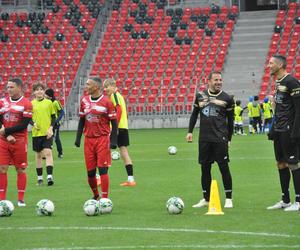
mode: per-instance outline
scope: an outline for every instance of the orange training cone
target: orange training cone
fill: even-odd
[[[210,191],[210,198],[208,212],[207,211],[206,215],[221,215],[225,214],[222,212],[221,206],[219,193],[217,181],[216,180],[212,180]]]

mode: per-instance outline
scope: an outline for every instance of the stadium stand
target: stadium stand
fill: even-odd
[[[166,1],[148,1],[122,0],[115,3],[93,65],[90,74],[102,77],[114,77],[117,81],[118,86],[122,93],[128,99],[128,110],[130,115],[149,114],[187,113],[191,111],[191,96],[194,96],[196,84],[202,83],[200,88],[204,88],[207,76],[212,70],[222,71],[232,33],[239,10],[234,5],[230,10],[225,6],[216,9],[208,7],[202,8],[180,8],[175,5],[171,8],[166,8]]]
[[[30,96],[32,91],[31,89],[32,85],[35,81],[39,81],[56,90],[56,96],[60,96],[63,103],[69,93],[79,65],[87,47],[89,37],[94,28],[98,15],[101,11],[101,8],[104,1],[95,1],[89,0],[82,3],[78,0],[71,1],[65,0],[50,1],[52,11],[38,12],[13,12],[9,14],[5,12],[1,13],[0,24],[0,36],[1,40],[0,45],[0,90],[3,90],[6,81],[11,77],[18,77],[22,76],[23,81],[27,83],[27,87],[25,91],[25,96]]]
[[[300,28],[300,3],[289,3],[287,10],[278,10],[276,20],[274,26],[274,32],[272,38],[270,42],[268,55],[266,59],[264,71],[262,78],[262,82],[259,95],[260,99],[262,99],[267,95],[274,94],[275,86],[275,79],[270,76],[270,72],[267,66],[270,58],[272,55],[278,53],[287,56],[287,71],[292,73],[296,78],[300,79],[300,54],[299,50]]]

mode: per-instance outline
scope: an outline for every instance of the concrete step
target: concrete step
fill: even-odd
[[[268,46],[269,46],[268,42],[267,44],[266,41],[262,40],[252,40],[254,41],[250,40],[252,41],[246,40],[248,41],[235,41],[235,46],[242,46],[240,47],[249,46],[259,46],[259,47],[267,45]]]
[[[273,27],[270,27],[270,25],[264,25],[258,26],[250,24],[248,25],[238,26],[235,28],[235,32],[240,34],[249,33],[262,33],[260,32],[266,33],[270,31],[273,31]]]
[[[265,11],[254,11],[240,12],[239,18],[240,20],[247,19],[258,19],[271,18],[275,18],[276,16],[277,10],[267,10]]]
[[[266,41],[264,42],[269,43],[271,36],[271,32],[269,33],[251,33],[243,34],[235,33],[232,38],[233,41],[235,42],[239,42],[256,41]]]
[[[241,54],[233,55],[231,53],[230,58],[232,57],[232,60],[228,59],[228,62],[231,61],[231,63],[239,61],[238,62],[238,63],[243,62],[249,62],[249,64],[251,60],[251,64],[252,63],[259,60],[260,61],[265,61],[265,59],[261,59],[257,57],[259,56],[248,56],[250,55],[246,56],[240,55]],[[264,57],[262,53],[258,55],[260,55],[260,56]]]
[[[241,54],[245,55],[249,54],[250,56],[254,54],[258,54],[264,52],[266,52],[266,49],[259,46],[249,44],[247,49],[240,48],[236,46],[230,51],[231,55],[234,54],[238,54],[242,55]],[[268,48],[268,46],[265,47]]]
[[[262,19],[239,19],[237,22],[238,27],[240,25],[244,25],[246,26],[251,25],[257,25],[255,26],[263,25],[270,25],[272,26],[274,24],[275,20],[275,18],[266,18]]]

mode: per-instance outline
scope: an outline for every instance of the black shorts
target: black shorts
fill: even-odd
[[[299,161],[299,145],[297,145],[297,142],[293,142],[290,138],[290,131],[286,131],[288,132],[275,132],[274,135],[274,149],[275,157],[277,162],[284,162],[290,164],[297,164]]]
[[[199,151],[198,160],[199,164],[211,164],[215,162],[215,161],[219,164],[221,164],[225,162],[229,162],[228,146],[228,142],[199,142]]]
[[[32,139],[32,143],[33,149],[35,152],[41,152],[44,148],[52,149],[53,137],[52,137],[49,139],[47,139],[47,136],[41,136],[37,137],[33,137]]]
[[[118,130],[118,137],[117,139],[118,147],[125,146],[129,146],[129,134],[128,129],[120,128]]]

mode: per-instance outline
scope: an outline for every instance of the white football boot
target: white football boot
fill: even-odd
[[[193,208],[197,208],[206,207],[208,206],[209,202],[204,199],[202,199],[199,201],[200,202],[192,206]]]
[[[272,206],[267,207],[268,210],[283,209],[288,207],[291,206],[291,203],[284,203],[282,200],[278,202]]]
[[[290,205],[290,206],[285,208],[284,211],[288,212],[291,211],[299,211],[300,209],[300,203],[298,202],[294,202],[294,203]]]
[[[224,208],[233,208],[233,204],[232,199],[227,199],[226,197]]]

